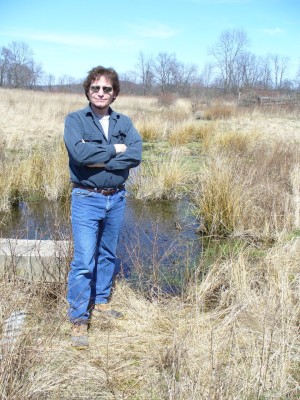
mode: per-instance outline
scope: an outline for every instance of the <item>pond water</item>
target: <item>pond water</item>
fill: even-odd
[[[168,275],[168,280],[171,280],[188,266],[195,264],[201,252],[201,239],[196,232],[197,222],[193,214],[191,205],[185,200],[173,202],[150,202],[145,203],[128,198],[123,227],[121,233],[118,250],[119,266],[122,270],[124,275],[129,279],[137,280],[139,275],[143,275],[143,280],[148,275],[153,275],[159,270]],[[20,202],[7,217],[0,219],[0,237],[5,238],[32,239],[45,240],[49,239],[62,240],[71,240],[71,230],[68,206],[62,204],[58,202],[36,201],[30,202]]]

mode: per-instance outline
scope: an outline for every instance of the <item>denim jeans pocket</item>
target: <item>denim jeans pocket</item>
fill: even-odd
[[[122,198],[126,198],[126,194],[127,194],[126,190],[123,190],[119,192],[120,197]]]

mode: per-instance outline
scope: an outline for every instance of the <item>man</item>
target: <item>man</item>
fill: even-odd
[[[130,169],[139,165],[141,161],[142,145],[141,137],[128,117],[112,110],[110,106],[119,94],[120,88],[118,75],[114,69],[98,66],[91,70],[83,84],[84,90],[89,103],[87,107],[67,115],[65,121],[64,139],[69,158],[70,179],[73,184],[71,204],[71,214],[74,245],[74,253],[69,274],[67,299],[69,303],[69,317],[72,324],[72,346],[79,348],[84,348],[88,346],[88,325],[92,312],[94,319],[98,316],[105,316],[115,318],[122,318],[123,314],[112,309],[109,303],[115,267],[116,252],[120,229],[123,221],[124,210],[126,202],[124,185],[129,175]]]

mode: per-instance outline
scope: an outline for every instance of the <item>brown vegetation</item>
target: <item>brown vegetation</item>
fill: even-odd
[[[132,172],[128,185],[130,194],[143,201],[187,197],[193,205],[203,233],[203,251],[194,267],[187,258],[184,289],[180,295],[166,296],[159,289],[156,275],[159,265],[152,266],[155,291],[134,289],[124,280],[116,281],[113,302],[127,313],[127,319],[118,322],[104,321],[92,323],[90,331],[90,350],[78,353],[70,348],[64,281],[53,282],[26,280],[16,274],[3,274],[0,281],[1,291],[0,322],[2,330],[0,378],[0,397],[5,400],[42,399],[101,399],[160,400],[299,399],[300,363],[299,346],[300,306],[299,293],[300,275],[299,264],[300,250],[299,235],[300,221],[299,112],[298,108],[273,110],[247,109],[213,102],[199,111],[213,117],[196,120],[188,101],[177,100],[171,105],[158,105],[157,99],[119,97],[114,108],[130,115],[144,137],[144,162]],[[2,172],[0,179],[0,206],[2,211],[9,212],[13,202],[25,197],[45,197],[52,200],[69,199],[67,160],[62,140],[64,114],[85,105],[83,96],[1,90],[0,161]],[[22,334],[11,346],[2,340],[6,320],[15,310],[24,310],[27,316]],[[143,265],[142,255],[136,250],[137,264]],[[144,273],[141,268],[138,272],[141,281]],[[64,255],[66,271],[69,260]]]

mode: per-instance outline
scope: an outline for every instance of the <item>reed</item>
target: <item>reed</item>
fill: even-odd
[[[203,116],[204,114],[204,119],[210,120],[227,119],[231,118],[235,113],[236,110],[234,106],[230,104],[226,104],[223,102],[219,102],[217,103],[212,105],[204,111]]]
[[[203,220],[207,232],[212,235],[228,235],[240,227],[240,221],[243,217],[243,190],[237,178],[237,171],[225,158],[219,157],[208,161],[206,166],[201,173],[195,195],[195,202],[199,209],[199,219]]]
[[[161,286],[175,279],[164,272],[162,259],[158,255],[159,240],[149,242],[147,265],[138,247],[138,237],[130,235],[136,245],[131,256],[139,283],[139,291],[123,279],[115,282],[113,304],[127,312],[127,319],[120,321],[100,321],[91,325],[90,332],[91,349],[83,353],[70,350],[65,283],[70,254],[62,254],[59,262],[60,279],[53,282],[25,280],[16,271],[16,265],[1,273],[0,327],[3,334],[6,319],[15,311],[25,310],[27,317],[23,332],[11,348],[1,339],[0,396],[3,400],[22,399],[158,399],[232,400],[249,399],[299,399],[300,364],[299,345],[300,305],[299,300],[299,262],[300,252],[299,229],[299,110],[282,110],[277,113],[259,109],[241,110],[225,102],[205,120],[193,120],[186,102],[177,101],[170,105],[158,105],[157,100],[120,96],[114,108],[129,114],[143,132],[145,144],[143,164],[131,172],[128,187],[130,194],[143,201],[170,199],[188,196],[207,237],[199,262],[192,267],[188,256],[184,270],[183,291],[175,296],[166,295]],[[84,96],[7,90],[0,90],[0,160],[2,171],[0,178],[1,210],[8,212],[12,203],[25,196],[40,196],[56,201],[68,195],[67,159],[62,141],[63,119],[67,112],[85,105]],[[214,253],[214,242],[221,237],[227,246]],[[170,246],[166,251],[176,253],[179,247]],[[53,265],[44,265],[45,273],[53,270]],[[229,240],[237,244],[231,248]]]
[[[141,135],[144,142],[154,142],[163,140],[166,134],[166,124],[162,125],[161,122],[160,117],[156,117],[153,115],[147,115],[149,116],[145,116],[142,118],[141,116],[137,119],[136,128],[139,132]]]
[[[296,168],[298,164],[299,144],[293,140],[284,141],[280,138],[273,137],[272,141],[266,139],[261,132],[253,131],[243,133],[230,131],[215,131],[204,146],[206,153],[205,167],[201,169],[198,178],[198,184],[194,190],[195,195],[194,201],[198,208],[200,217],[206,225],[206,231],[214,235],[248,235],[258,238],[270,240],[277,240],[280,236],[293,229],[293,215],[298,213],[296,173]],[[294,195],[291,195],[290,184],[290,179],[293,179]]]
[[[156,290],[156,296],[149,296],[146,292],[133,290],[126,281],[116,281],[113,300],[116,307],[126,310],[127,318],[122,321],[93,321],[89,331],[91,345],[89,351],[77,352],[69,348],[69,327],[66,314],[67,308],[64,286],[47,283],[23,281],[17,278],[12,281],[0,280],[2,297],[0,322],[3,327],[5,318],[13,312],[21,309],[26,311],[26,323],[21,334],[12,346],[1,347],[0,396],[4,399],[39,398],[58,399],[86,398],[129,399],[217,399],[285,398],[296,399],[299,394],[299,305],[299,269],[300,243],[298,238],[273,247],[259,258],[254,258],[251,249],[245,247],[214,260],[200,282],[197,278],[197,271],[182,295],[169,297]]]
[[[174,149],[167,154],[161,155],[154,160],[145,161],[139,169],[135,171],[132,171],[129,182],[129,188],[130,192],[136,199],[143,200],[174,199],[181,197],[189,179],[191,179],[189,165],[183,158],[180,150]]]
[[[192,120],[186,120],[181,123],[177,123],[174,127],[170,129],[168,137],[168,141],[172,147],[179,147],[187,144],[191,142],[196,141],[204,134],[205,130],[201,127],[199,127],[199,122]]]

